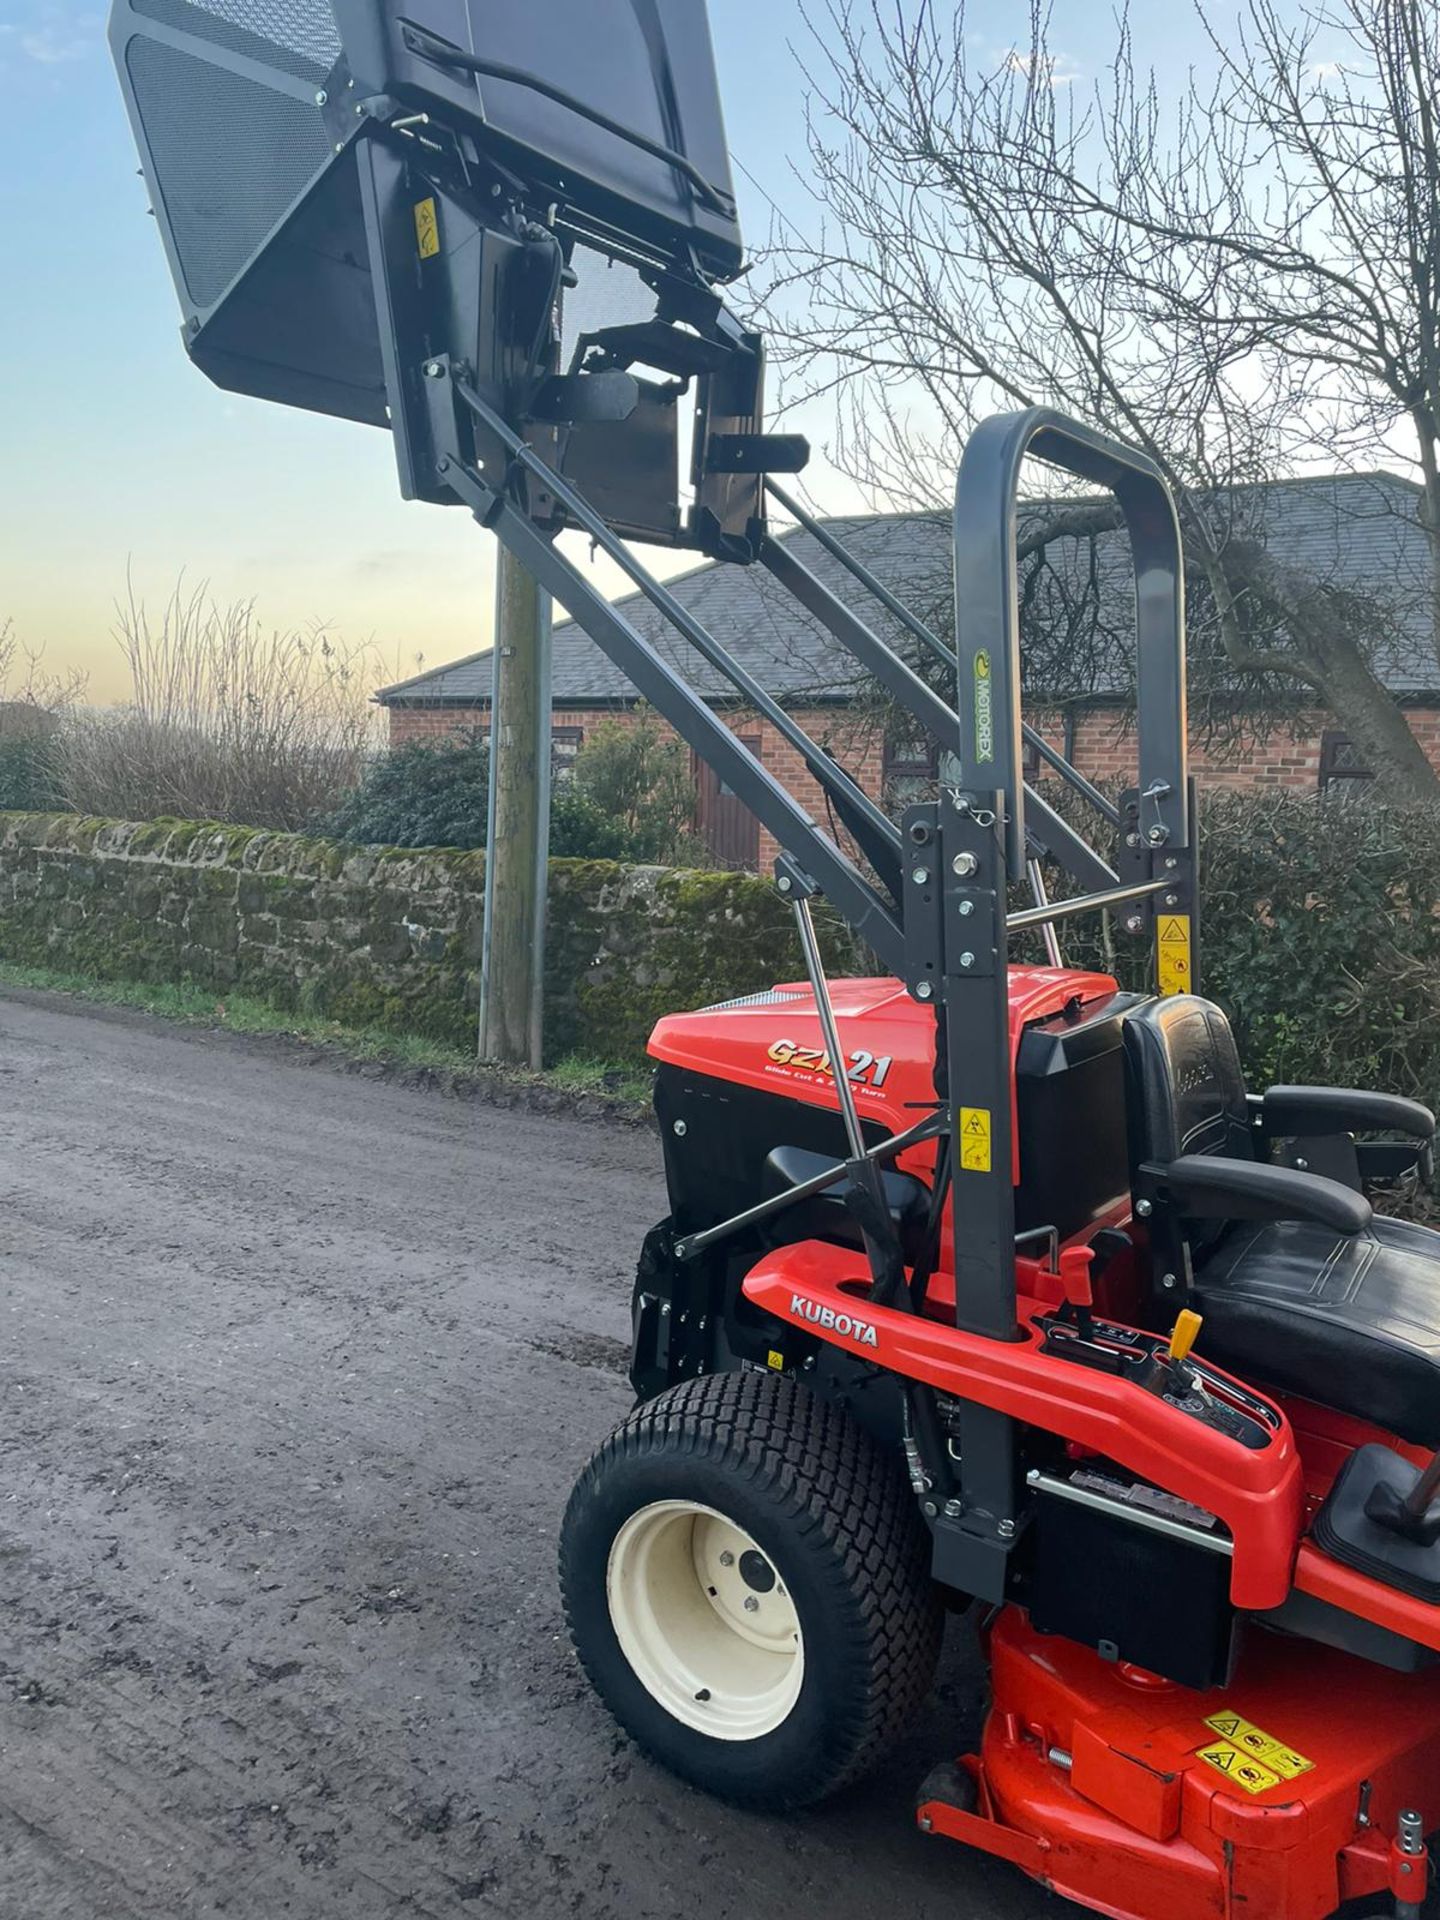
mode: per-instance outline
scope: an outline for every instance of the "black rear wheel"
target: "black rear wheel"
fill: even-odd
[[[685,1381],[637,1409],[596,1452],[572,1493],[562,1529],[561,1576],[570,1630],[586,1673],[617,1720],[659,1762],[706,1790],[747,1806],[796,1807],[818,1800],[866,1770],[922,1703],[938,1656],[944,1612],[928,1571],[928,1538],[899,1465],[849,1416],[787,1379],[747,1372]]]

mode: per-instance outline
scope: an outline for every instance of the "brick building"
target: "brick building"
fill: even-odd
[[[1375,662],[1431,758],[1440,766],[1440,674],[1429,632],[1429,553],[1416,519],[1417,487],[1393,475],[1376,473],[1299,479],[1250,489],[1246,505],[1252,532],[1313,578],[1374,597],[1385,608],[1387,636]],[[935,779],[934,753],[900,734],[852,660],[762,569],[704,564],[668,583],[672,593],[867,790],[894,803],[923,789]],[[1367,778],[1329,714],[1298,708],[1264,724],[1238,707],[1226,726],[1192,742],[1195,768],[1207,786],[1273,785],[1312,790]],[[946,515],[871,515],[833,520],[828,527],[901,601],[942,632],[948,629],[949,524]],[[1086,669],[1084,690],[1058,689],[1026,711],[1082,771],[1103,784],[1133,775],[1126,661]],[[492,660],[487,650],[380,690],[392,746],[487,728]],[[572,759],[602,716],[633,716],[638,696],[623,676],[573,622],[557,621],[554,636],[553,719],[557,773]],[[696,656],[638,593],[617,601],[630,620],[708,700],[786,786],[823,819],[824,800],[793,747],[763,718],[738,704],[723,677]],[[751,814],[696,760],[697,824],[719,862],[737,867],[767,864],[776,851]],[[904,641],[899,628],[811,536],[798,530],[784,534],[806,566],[895,645]],[[1128,628],[1131,579],[1124,536],[1104,534],[1097,543],[1102,625],[1120,635]],[[1076,542],[1071,571],[1091,566]]]

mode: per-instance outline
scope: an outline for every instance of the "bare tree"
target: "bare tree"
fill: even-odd
[[[813,242],[783,224],[770,251],[765,305],[793,391],[834,397],[839,461],[882,496],[932,502],[947,490],[959,444],[976,416],[998,405],[1059,404],[1146,449],[1176,489],[1201,618],[1193,627],[1201,686],[1233,703],[1262,693],[1317,700],[1340,718],[1392,797],[1434,802],[1440,784],[1374,664],[1405,632],[1404,594],[1361,595],[1335,575],[1301,570],[1267,543],[1255,485],[1290,471],[1333,430],[1353,451],[1399,417],[1404,375],[1383,389],[1359,343],[1378,298],[1361,255],[1409,203],[1383,199],[1380,157],[1367,163],[1364,128],[1390,118],[1405,140],[1413,192],[1434,204],[1437,175],[1412,120],[1419,85],[1386,86],[1399,61],[1426,59],[1397,24],[1401,14],[1435,16],[1429,0],[1333,0],[1373,62],[1365,80],[1316,70],[1316,38],[1335,29],[1321,0],[1283,27],[1279,0],[1247,0],[1247,39],[1227,53],[1217,32],[1210,88],[1168,103],[1137,63],[1123,19],[1104,79],[1088,91],[1069,83],[1050,41],[1048,8],[1032,5],[1028,45],[976,66],[963,8],[927,0],[821,0],[810,72],[809,148],[820,233]],[[1026,533],[1036,583],[1058,536],[1096,535],[1109,524],[1105,507],[1065,501]],[[1406,305],[1398,279],[1370,346],[1392,362],[1427,322],[1418,267]],[[1316,103],[1326,86],[1348,88],[1347,164],[1329,164]],[[1346,204],[1369,163],[1373,200],[1345,255]],[[1419,203],[1409,229],[1416,248],[1424,221]],[[1440,495],[1423,517],[1440,528]]]

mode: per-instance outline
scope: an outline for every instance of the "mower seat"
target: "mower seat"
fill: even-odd
[[[1144,1004],[1126,1018],[1127,1113],[1134,1189],[1149,1202],[1151,1248],[1163,1313],[1188,1303],[1175,1283],[1189,1270],[1188,1301],[1206,1319],[1200,1347],[1206,1356],[1244,1378],[1368,1420],[1419,1446],[1440,1447],[1440,1232],[1373,1214],[1365,1198],[1336,1181],[1256,1158],[1264,1106],[1248,1097],[1229,1024],[1220,1008],[1195,996],[1176,996]],[[1358,1126],[1384,1124],[1377,1112],[1420,1135],[1434,1120],[1415,1104],[1356,1094],[1348,1097]],[[1293,1116],[1302,1092],[1287,1088],[1276,1109]],[[1322,1089],[1316,1107],[1329,1112],[1348,1098]]]
[[[1242,1223],[1232,1227],[1196,1272],[1191,1303],[1204,1317],[1203,1350],[1215,1363],[1252,1380],[1360,1417],[1420,1446],[1440,1448],[1440,1232],[1377,1215],[1368,1230],[1351,1238],[1306,1222]]]

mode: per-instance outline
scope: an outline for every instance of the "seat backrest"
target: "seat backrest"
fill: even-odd
[[[1190,994],[1152,1000],[1126,1016],[1124,1033],[1127,1073],[1127,1123],[1132,1169],[1145,1161],[1165,1164],[1185,1154],[1254,1159],[1245,1085],[1229,1020],[1215,1004]],[[1185,1222],[1184,1232],[1196,1256],[1210,1247],[1224,1229],[1224,1222]]]

